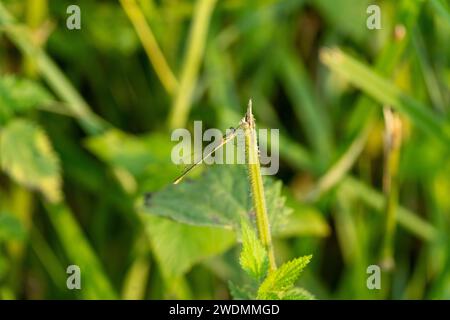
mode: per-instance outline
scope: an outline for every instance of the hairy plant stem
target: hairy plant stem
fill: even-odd
[[[253,205],[255,212],[258,231],[260,239],[267,251],[269,260],[269,268],[271,272],[276,269],[276,265],[272,241],[268,216],[265,199],[264,189],[259,159],[259,155],[255,127],[255,121],[252,112],[252,103],[250,99],[245,118],[242,121],[245,138],[245,146],[247,158],[247,164],[250,182]]]

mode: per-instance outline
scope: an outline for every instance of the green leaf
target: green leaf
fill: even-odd
[[[111,129],[102,134],[85,140],[85,144],[89,150],[112,167],[129,173],[135,178],[140,190],[155,190],[166,184],[170,176],[177,174],[179,169],[170,160],[172,146],[164,135],[158,134],[135,136],[116,129]],[[235,237],[232,232],[217,228],[199,227],[173,221],[160,217],[143,214],[142,218],[146,231],[149,236],[152,248],[162,272],[167,280],[174,279],[188,271],[192,266],[209,257],[220,254],[231,247],[235,242]]]
[[[287,291],[286,294],[283,295],[282,299],[285,300],[315,300],[315,297],[311,293],[306,290],[302,288],[294,288],[292,289]]]
[[[176,185],[169,185],[164,189],[153,194],[150,200],[145,205],[151,213],[189,224],[208,226],[216,226],[238,230],[242,218],[247,219],[252,210],[252,206],[249,191],[249,187],[245,165],[213,165],[206,168],[205,174],[195,181],[186,180]],[[266,203],[272,230],[279,230],[286,222],[286,218],[292,210],[284,206],[285,198],[281,196],[282,183],[265,176],[264,184]]]
[[[162,141],[161,136],[155,135],[151,135],[138,137],[124,132],[117,129],[110,129],[103,134],[91,137],[85,140],[85,144],[89,150],[96,154],[98,157],[112,165],[124,168],[134,175],[138,175],[144,172],[147,166],[153,163],[158,163],[162,160],[170,160],[170,158],[164,159],[165,154],[170,156],[170,145],[167,147],[167,137]]]
[[[171,156],[172,144],[168,143],[167,136],[160,134],[156,134],[137,136],[132,135],[116,129],[110,129],[103,134],[88,138],[85,142],[86,147],[98,157],[110,165],[114,168],[119,168],[127,171],[135,177],[140,187],[146,191],[157,189],[166,184],[168,180],[168,176],[174,175],[179,172],[177,168],[171,161]]]
[[[43,130],[35,124],[27,120],[18,119],[10,122],[2,129],[0,137],[0,160],[1,168],[15,181],[30,188],[39,190],[45,195],[47,199],[53,202],[59,201],[62,197],[61,188],[60,166],[58,158],[54,151],[48,138]]]
[[[242,226],[242,249],[240,257],[240,263],[242,268],[252,277],[258,281],[266,276],[268,269],[269,264],[268,257],[266,250],[250,225],[243,219],[241,226]]]
[[[47,104],[53,100],[52,96],[45,87],[35,81],[10,75],[0,78],[0,118],[8,118],[17,113],[26,111],[40,106],[41,105]]]
[[[288,188],[283,188],[283,194],[286,198],[286,205],[294,211],[289,215],[286,222],[279,231],[274,233],[275,237],[282,238],[303,236],[326,237],[330,234],[330,228],[323,214],[315,207],[311,205],[305,204],[297,200]]]
[[[229,231],[217,228],[192,226],[172,221],[151,215],[143,214],[143,219],[148,233],[150,237],[151,244],[163,274],[167,277],[175,277],[183,274],[188,271],[193,265],[205,259],[222,253],[231,247],[235,242],[235,237],[233,233]]]
[[[289,289],[291,289],[305,267],[310,261],[312,257],[311,255],[307,256],[301,257],[292,260],[284,264],[276,270],[270,273],[260,286],[258,292],[257,299],[280,299],[286,294]]]

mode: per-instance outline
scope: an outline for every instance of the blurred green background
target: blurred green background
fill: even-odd
[[[163,190],[182,171],[170,161],[172,128],[192,128],[194,120],[203,120],[203,126],[225,129],[236,125],[245,112],[247,101],[251,97],[258,128],[280,128],[280,170],[275,178],[282,181],[287,206],[293,209],[284,232],[274,238],[278,262],[309,253],[314,257],[298,283],[320,299],[450,299],[450,12],[447,0],[247,0],[165,0],[77,1],[55,0],[0,0],[0,299],[165,299],[170,298],[229,299],[228,280],[239,283],[243,275],[238,262],[240,246],[233,232],[222,228],[190,225],[148,214],[137,205],[145,192]],[[382,290],[369,290],[366,285],[367,267],[374,264],[383,266]],[[66,268],[72,264],[81,266],[82,290],[68,290]],[[81,31],[66,28],[67,7],[75,3],[81,8]],[[369,30],[366,26],[368,5],[380,5],[382,30]],[[392,127],[384,120],[389,106],[399,127]],[[401,138],[397,146],[389,149],[387,137]],[[393,258],[396,267],[384,270],[386,259]],[[387,224],[387,217],[396,217],[395,223]]]

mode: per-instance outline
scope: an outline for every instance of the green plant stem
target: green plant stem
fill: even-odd
[[[356,196],[360,199],[367,205],[375,210],[375,213],[382,214],[385,207],[385,197],[381,194],[366,184],[351,176],[346,176],[341,183],[341,188],[343,188],[345,192]],[[437,230],[433,225],[424,220],[418,215],[414,213],[402,206],[398,206],[396,213],[396,219],[399,224],[403,226],[404,229],[408,230],[419,238],[432,243],[437,239]]]
[[[149,252],[148,243],[149,245],[149,240],[145,234],[141,232],[141,234],[136,242],[134,251],[136,251],[134,255],[133,260],[126,274],[123,284],[122,289],[122,293],[121,298],[125,300],[140,300],[145,299],[146,287],[150,273],[150,261],[148,253]]]
[[[32,228],[30,231],[30,237],[31,235],[30,244],[31,248],[36,255],[39,260],[46,270],[50,278],[57,287],[61,290],[66,290],[66,275],[64,272],[65,269],[52,249],[40,232],[38,228]]]
[[[170,95],[174,94],[178,86],[178,82],[167,62],[157,42],[155,37],[140,8],[135,0],[120,0],[121,5],[132,23],[148,57],[148,58],[165,89]]]
[[[255,212],[258,231],[260,239],[268,253],[269,261],[269,268],[271,272],[276,269],[276,265],[272,241],[268,216],[267,211],[262,177],[261,174],[257,141],[255,127],[255,121],[252,112],[252,102],[250,100],[244,122],[245,146],[247,158],[247,163],[249,175],[253,204]]]
[[[26,11],[26,22],[29,27],[34,31],[40,29],[44,29],[43,27],[44,23],[48,17],[48,0],[27,0]],[[31,77],[37,77],[38,73],[37,67],[35,61],[33,61],[32,57],[25,57],[24,66],[27,75]]]
[[[324,193],[329,190],[341,181],[344,176],[349,172],[363,150],[370,131],[373,125],[373,121],[369,120],[362,129],[358,136],[354,140],[342,155],[318,181],[316,186],[305,196],[305,200],[311,201],[315,201]]]
[[[209,23],[215,4],[217,0],[198,0],[196,5],[194,18],[190,30],[186,56],[184,60],[180,78],[180,82],[169,116],[169,128],[176,128],[184,126],[187,119],[194,90],[196,85],[198,73],[203,55]]]

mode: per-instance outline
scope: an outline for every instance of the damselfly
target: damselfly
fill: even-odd
[[[230,130],[227,134],[223,136],[220,142],[220,143],[207,153],[202,155],[200,158],[193,163],[187,167],[185,169],[180,176],[176,178],[173,184],[177,184],[192,170],[212,155],[226,144],[231,141],[238,135],[239,131],[239,129],[243,129],[243,124],[242,120],[237,128],[230,128]]]

